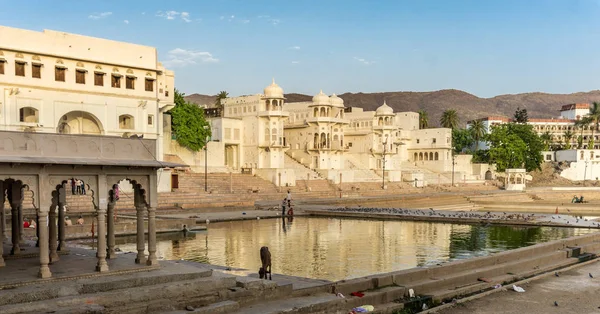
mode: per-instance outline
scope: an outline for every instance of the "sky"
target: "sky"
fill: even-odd
[[[157,47],[160,62],[175,72],[176,87],[186,93],[215,94],[224,89],[232,96],[260,93],[274,79],[285,91],[315,95],[321,90],[325,93],[407,91],[430,91],[444,89],[460,89],[481,97],[529,92],[568,93],[600,89],[600,0],[319,0],[244,0],[146,1],[19,0],[0,0],[0,25],[35,30],[49,29]]]

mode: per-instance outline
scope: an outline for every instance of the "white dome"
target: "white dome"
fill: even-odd
[[[272,84],[268,86],[264,89],[264,96],[268,98],[284,98],[283,93],[284,95],[283,89],[277,85],[273,78]]]
[[[330,102],[332,106],[336,107],[340,107],[342,108],[344,107],[344,103],[343,100],[334,93],[330,98]]]
[[[330,105],[330,100],[328,96],[322,92],[322,89],[319,94],[315,95],[312,99],[313,104],[318,105]]]
[[[384,103],[384,104],[376,109],[376,115],[393,115],[393,108],[392,108],[386,104],[385,100]]]

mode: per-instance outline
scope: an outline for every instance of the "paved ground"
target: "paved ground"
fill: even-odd
[[[572,215],[546,214],[535,214],[513,212],[507,213],[495,212],[454,211],[428,209],[428,210],[394,208],[356,207],[324,207],[320,208],[312,207],[305,210],[327,211],[338,214],[342,217],[344,213],[354,214],[358,213],[366,215],[370,214],[395,216],[399,218],[415,218],[423,220],[440,221],[473,222],[478,223],[483,222],[507,224],[560,226],[571,227],[583,227],[600,228],[600,222],[593,220],[597,217],[584,217]]]
[[[520,286],[525,289],[524,293],[512,292],[512,288],[505,291],[495,293],[473,301],[457,304],[452,308],[436,312],[444,314],[458,314],[469,313],[480,314],[505,313],[526,314],[567,313],[600,313],[600,260],[587,265],[563,272],[559,272],[559,277],[551,276]],[[589,278],[589,272],[596,278]],[[553,305],[556,300],[558,306]]]
[[[173,218],[195,218],[198,224],[205,224],[207,218],[210,222],[225,221],[238,220],[257,219],[257,217],[264,218],[281,217],[281,212],[277,210],[237,210],[217,212],[207,212],[196,210],[197,211],[192,210],[188,213],[168,214],[158,216],[156,217]],[[299,210],[295,210],[294,215],[301,215],[303,211]]]
[[[13,256],[9,256],[11,244],[5,243],[3,248],[6,267],[0,267],[0,286],[9,284],[35,281],[39,280],[38,276],[39,266],[39,248],[35,248],[35,242],[28,240],[26,246],[22,247],[22,257]],[[69,253],[59,255],[60,260],[49,266],[54,278],[78,276],[89,274],[97,275],[95,268],[97,263],[96,252],[92,250],[68,246]],[[107,260],[111,272],[118,272],[132,270],[140,270],[147,267],[144,265],[135,264],[135,260],[136,254],[122,254],[118,253],[117,259]]]

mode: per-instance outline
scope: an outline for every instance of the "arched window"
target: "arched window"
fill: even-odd
[[[119,128],[122,129],[134,129],[134,120],[133,116],[125,114],[126,115],[120,115],[119,118]]]
[[[429,160],[429,155],[426,151],[424,154],[424,160],[427,161]]]
[[[265,142],[269,143],[270,139],[270,131],[268,127],[266,128],[265,129],[265,134],[264,136]]]
[[[423,154],[421,151],[419,154],[419,160],[421,160],[422,162],[423,158]]]
[[[313,148],[318,149],[319,147],[319,134],[317,133],[314,134],[314,139]]]
[[[320,116],[322,117],[326,117],[327,113],[326,112],[326,108],[322,107],[321,106],[320,112]]]
[[[436,151],[434,156],[435,160],[439,160],[439,153],[437,152]]]
[[[31,123],[38,123],[39,121],[39,114],[37,109],[30,107],[24,107],[19,109],[19,120],[20,122]]]
[[[319,109],[315,107],[314,110],[314,117],[318,117]]]
[[[277,137],[278,135],[277,128],[272,128],[271,132],[272,142],[277,142]]]
[[[429,160],[434,160],[434,156],[433,152],[430,152],[429,155]]]
[[[326,136],[326,134],[325,133],[321,133],[321,141],[320,146],[321,148],[325,148],[327,143]]]
[[[414,156],[413,158],[415,162],[416,161],[418,160],[418,155],[415,151]]]
[[[383,124],[383,118],[380,117],[378,120],[378,126],[382,126]]]

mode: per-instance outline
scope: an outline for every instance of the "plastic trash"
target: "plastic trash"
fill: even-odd
[[[494,287],[494,289],[498,289],[502,287],[502,285],[500,284],[496,284]]]
[[[423,312],[424,311],[429,309],[427,305],[427,304],[424,303],[422,307]]]
[[[345,298],[345,296],[343,294],[339,293],[337,293],[337,297],[341,298]]]
[[[409,296],[410,298],[414,298],[415,296],[414,290],[413,289],[409,289]]]
[[[513,290],[517,292],[520,292],[521,293],[526,291],[521,287],[514,285],[513,286]]]
[[[351,310],[357,313],[363,313],[370,312],[374,311],[374,306],[370,305],[364,305],[362,306],[356,307]]]

